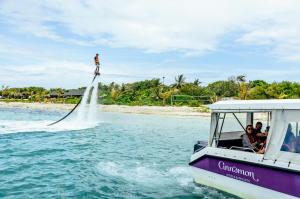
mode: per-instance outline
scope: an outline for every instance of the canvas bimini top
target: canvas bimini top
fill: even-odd
[[[281,100],[279,99],[275,99],[273,100],[236,100],[220,101],[213,104],[209,105],[209,107],[213,112],[224,111],[228,110],[229,111],[245,111],[250,110],[248,111],[255,110],[267,111],[276,110],[300,110],[300,99],[285,99]]]

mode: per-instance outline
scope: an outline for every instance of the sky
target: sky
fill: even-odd
[[[189,82],[198,79],[205,85],[213,81],[222,80],[234,75],[246,75],[249,80],[262,79],[269,82],[286,80],[291,81],[299,81],[300,69],[300,1],[296,0],[157,0],[26,0],[0,0],[0,86],[19,87],[30,86],[74,88],[86,86],[91,80],[95,66],[93,59],[96,53],[100,53],[101,73],[101,82],[106,83],[114,82],[123,83],[165,77],[165,83],[172,84],[176,75],[183,74]]]

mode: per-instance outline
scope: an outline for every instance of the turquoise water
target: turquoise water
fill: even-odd
[[[101,113],[98,119],[100,123],[96,127],[92,128],[73,130],[68,125],[68,129],[49,129],[44,126],[49,122],[55,120],[66,113],[61,111],[45,111],[25,109],[5,109],[1,108],[0,113],[0,197],[9,198],[148,198],[230,198],[230,195],[210,188],[194,185],[188,165],[193,146],[196,140],[208,138],[209,118],[169,117],[111,113]]]

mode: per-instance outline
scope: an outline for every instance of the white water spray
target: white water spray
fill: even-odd
[[[82,125],[80,124],[89,125],[96,125],[97,123],[97,116],[98,92],[98,81],[95,81],[93,84],[88,86],[85,91],[80,104],[77,113],[76,111],[76,115],[75,122],[76,120],[76,125]],[[92,90],[92,94],[91,91],[91,89]]]
[[[91,88],[92,85],[89,85],[86,89],[82,98],[82,100],[78,108],[77,114],[76,117],[76,122],[82,122],[84,119],[84,117],[87,111],[86,111],[88,103],[88,100]]]
[[[87,118],[89,123],[92,124],[96,124],[97,122],[97,110],[98,106],[97,108],[98,100],[98,81],[95,81],[93,87],[93,89],[92,94],[90,100],[90,104],[88,108],[88,116]]]

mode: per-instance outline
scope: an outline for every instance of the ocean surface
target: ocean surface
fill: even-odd
[[[194,185],[188,164],[194,143],[198,140],[206,140],[208,136],[209,118],[201,117],[176,117],[111,113],[99,113],[97,117],[98,124],[93,126],[82,125],[78,122],[49,127],[45,126],[67,113],[63,111],[47,111],[26,109],[2,108],[0,112],[0,197],[7,198],[107,198],[221,198],[233,198],[232,195],[203,186]]]

